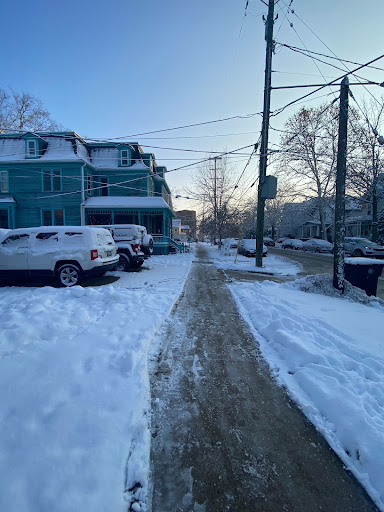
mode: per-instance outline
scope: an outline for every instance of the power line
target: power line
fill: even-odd
[[[350,75],[372,63],[384,58],[384,53],[382,55],[376,58],[371,60],[365,64],[361,65],[353,70],[348,72],[337,78],[327,83],[313,91],[297,99],[290,102],[284,106],[274,111],[274,112],[270,114],[276,116],[282,112],[291,105],[295,104],[299,101],[304,99],[332,84],[339,80],[341,80],[345,77]]]
[[[297,15],[293,9],[291,11],[307,28],[337,59],[344,66],[347,71],[358,79],[360,78],[356,75],[353,73],[357,70],[367,66],[367,65],[372,63],[374,61],[372,61],[365,65],[361,66],[355,70],[354,71],[350,71],[349,69],[342,60],[338,58],[338,57],[328,46],[302,19]],[[367,92],[379,103],[378,101],[372,93],[362,84]],[[284,0],[281,1],[286,5],[284,1]]]
[[[356,65],[361,65],[361,63],[340,58],[336,56],[332,56],[313,51],[306,49],[305,50],[301,48],[290,45],[279,43],[280,45],[288,48],[292,50],[297,50],[301,52],[305,52],[335,60],[339,61],[340,62],[344,62]],[[381,68],[373,66],[365,66],[368,68],[377,70],[382,71],[384,71],[384,68]],[[322,62],[329,64],[323,61],[321,61],[321,62]],[[341,68],[336,68],[339,69]]]
[[[192,124],[163,129],[140,133],[127,135],[125,136],[107,139],[95,138],[87,138],[84,140],[95,141],[107,141],[105,142],[124,139],[132,137],[136,137],[140,136],[171,131],[193,127],[200,126],[222,122],[237,119],[249,119],[257,115],[261,115],[261,112],[252,113],[243,115],[238,115],[220,119]]]

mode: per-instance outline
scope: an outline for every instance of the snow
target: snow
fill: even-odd
[[[322,295],[332,288],[332,276],[325,275],[305,278],[292,283],[277,284],[270,281],[233,284],[229,285],[240,312],[251,328],[265,358],[269,363],[278,383],[286,387],[290,395],[307,417],[323,435],[333,449],[365,488],[380,509],[384,511],[384,339],[382,333],[384,318],[384,302],[374,298],[368,299],[364,293],[347,285],[347,297],[341,298],[335,290],[332,296]],[[359,299],[362,303],[351,302]]]
[[[297,275],[301,270],[301,266],[286,258],[269,254],[263,258],[263,268],[256,267],[255,261],[255,257],[248,257],[238,254],[236,259],[236,249],[227,249],[223,247],[220,249],[216,246],[204,243],[204,246],[207,250],[209,255],[213,260],[217,268],[228,270],[234,270],[245,271],[255,273],[283,275]]]
[[[153,337],[166,318],[181,292],[193,258],[192,253],[152,257],[139,273],[115,273],[121,278],[113,284],[97,287],[79,287],[60,289],[49,287],[6,287],[0,289],[0,301],[2,313],[2,331],[0,337],[0,420],[1,424],[0,451],[0,510],[37,512],[100,511],[126,511],[132,501],[135,511],[145,511],[149,465],[149,383],[147,363]]]
[[[2,309],[2,331],[0,337],[0,510],[11,512],[126,511],[149,512],[147,499],[149,474],[150,416],[149,361],[157,351],[155,334],[163,323],[171,320],[169,314],[182,290],[194,257],[192,253],[152,257],[138,273],[114,273],[121,279],[109,285],[61,289],[49,287],[0,287],[0,305]],[[292,397],[366,489],[379,508],[384,511],[384,341],[382,334],[384,302],[367,296],[347,283],[344,296],[332,288],[331,275],[308,276],[282,285],[268,281],[248,283],[233,281],[228,285],[242,315],[249,325],[279,385],[285,386]],[[263,259],[263,269],[257,269],[254,258],[239,256],[234,264],[235,250],[227,251],[204,243],[217,268],[276,274],[294,279],[301,268],[283,257],[269,255]],[[199,381],[200,362],[196,356],[193,361],[193,375]]]

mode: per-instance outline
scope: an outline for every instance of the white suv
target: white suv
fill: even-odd
[[[1,239],[0,248],[0,278],[25,277],[55,277],[61,286],[72,286],[80,284],[86,277],[102,275],[115,267],[119,260],[117,253],[117,248],[110,233],[104,229],[81,226],[49,226],[45,227],[23,228],[11,230]]]

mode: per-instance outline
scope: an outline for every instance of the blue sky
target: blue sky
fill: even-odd
[[[40,97],[56,121],[85,137],[112,138],[262,111],[265,50],[263,16],[268,10],[261,0],[250,0],[244,17],[246,0],[195,0],[188,2],[181,0],[112,0],[108,1],[72,0],[61,2],[38,0],[32,3],[24,1],[18,2],[2,2],[2,38],[6,43],[6,51],[2,51],[0,87],[27,91]],[[291,7],[295,11],[287,13],[289,0],[279,0],[275,9],[279,16],[275,24],[275,39],[280,42],[328,54],[332,51],[339,57],[363,63],[383,53],[382,31],[384,4],[383,0],[371,0],[367,5],[358,0],[345,1],[323,0],[293,0]],[[158,162],[171,169],[204,157],[207,151],[231,150],[254,143],[260,131],[261,117],[246,118],[181,130],[152,135],[129,137],[155,153]],[[312,60],[279,46],[273,58],[273,85],[313,83],[322,83],[323,79]],[[190,181],[192,170],[168,173],[168,182],[179,194]],[[302,95],[306,90],[272,92],[272,110]],[[273,127],[282,128],[285,120],[299,107],[292,107],[273,119]],[[364,70],[360,75],[383,82],[384,72]],[[342,73],[320,64],[321,72],[328,78],[336,78]],[[247,155],[233,159],[239,172],[245,166]],[[158,147],[201,150],[201,153],[174,151]],[[376,86],[369,91],[378,99],[384,91]],[[355,94],[358,99],[369,95],[361,86]],[[255,159],[247,172],[257,174],[258,163]],[[278,142],[278,135],[271,132],[271,142]],[[306,103],[313,106],[325,98]],[[384,68],[384,59],[377,65]],[[185,136],[194,138],[169,138]]]

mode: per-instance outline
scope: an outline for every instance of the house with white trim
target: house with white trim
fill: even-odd
[[[44,225],[81,225],[136,224],[144,225],[155,240],[155,251],[165,253],[172,244],[172,220],[174,216],[170,190],[165,178],[166,168],[157,164],[153,153],[145,153],[138,142],[123,141],[115,142],[97,142],[85,140],[75,132],[25,132],[21,133],[0,133],[0,228],[30,227]]]

